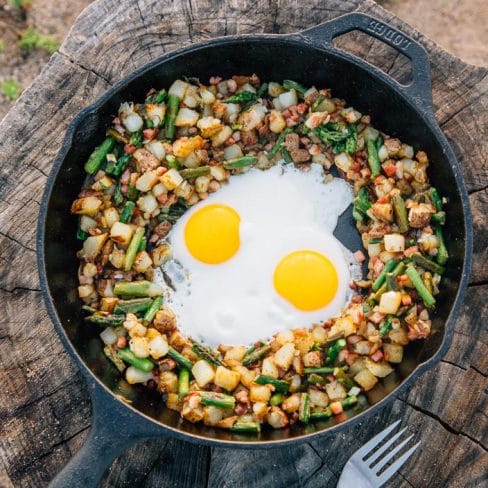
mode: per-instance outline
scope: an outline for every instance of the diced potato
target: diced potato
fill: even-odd
[[[94,259],[101,251],[108,237],[108,233],[104,233],[99,235],[93,236],[89,236],[84,242],[82,252],[84,259]]]
[[[88,196],[74,200],[71,207],[71,213],[78,215],[83,215],[94,216],[98,211],[103,202],[100,199],[94,196]]]
[[[172,168],[160,177],[161,183],[169,190],[173,190],[181,184],[184,180],[176,169]]]
[[[158,267],[162,265],[171,258],[172,253],[171,252],[171,248],[168,243],[164,243],[154,248],[151,252],[151,256],[154,267]]]
[[[408,344],[409,343],[408,334],[407,330],[401,327],[397,329],[393,328],[388,334],[388,336],[393,343],[398,344],[404,346]]]
[[[364,369],[357,373],[354,377],[354,381],[360,385],[365,391],[369,391],[375,386],[378,381],[376,377],[368,369]]]
[[[86,285],[82,285],[78,286],[78,294],[81,299],[89,297],[95,293],[95,289],[93,285],[94,284],[84,284]]]
[[[86,263],[83,267],[82,272],[83,276],[90,278],[92,278],[96,275],[98,271],[97,266],[93,263]]]
[[[109,255],[109,260],[110,262],[115,268],[120,269],[124,266],[125,260],[125,251],[121,250],[116,247],[114,247],[112,251]]]
[[[279,374],[278,368],[276,366],[272,357],[268,357],[263,360],[261,371],[262,374],[268,376],[275,377],[273,378],[278,378]]]
[[[287,343],[280,348],[275,354],[274,359],[275,364],[280,368],[286,370],[289,368],[292,362],[295,351],[295,346],[291,343]]]
[[[175,80],[169,89],[168,92],[169,95],[176,95],[181,101],[184,97],[187,89],[188,89],[189,85],[188,83],[181,80]]]
[[[138,253],[137,254],[134,261],[133,268],[136,272],[140,273],[144,273],[145,272],[152,267],[152,260],[148,253],[146,251],[142,251]]]
[[[272,110],[269,116],[269,127],[272,132],[277,133],[281,133],[286,127],[286,122],[280,111],[276,110]]]
[[[254,416],[258,418],[258,419],[262,419],[267,415],[268,411],[268,405],[264,402],[255,402],[252,407]]]
[[[244,346],[234,346],[229,349],[225,354],[224,358],[224,362],[228,363],[229,365],[229,362],[240,362],[244,358],[246,351],[246,347]]]
[[[343,152],[339,153],[334,156],[334,162],[337,167],[343,171],[346,172],[350,170],[354,161],[353,161],[352,157],[347,153]]]
[[[389,291],[382,294],[380,299],[379,308],[379,312],[385,314],[396,314],[400,306],[401,302],[401,292],[393,291]]]
[[[82,215],[80,218],[80,229],[84,231],[85,232],[89,232],[89,230],[97,227],[97,222],[93,219],[90,217],[86,215]]]
[[[233,144],[224,148],[224,159],[227,160],[238,158],[243,156],[243,153],[240,146],[237,144]]]
[[[384,357],[386,361],[393,363],[397,363],[398,364],[402,362],[403,356],[403,346],[396,344],[383,344]]]
[[[330,338],[342,335],[347,336],[354,334],[356,331],[356,326],[351,316],[345,316],[337,319],[332,326],[329,331],[328,335]]]
[[[162,104],[146,104],[146,110],[147,118],[149,118],[155,127],[158,127],[163,123],[166,112],[166,106]],[[149,147],[151,143],[149,143],[145,146],[159,158],[157,159],[163,159],[164,155],[160,157]]]
[[[313,406],[322,408],[327,406],[329,403],[329,399],[328,395],[324,392],[316,389],[314,388],[309,388],[308,391],[310,399],[310,404]]]
[[[306,354],[312,347],[314,343],[314,338],[313,340],[312,334],[310,334],[308,330],[305,330],[304,333],[297,334],[295,330],[295,345],[301,355]]]
[[[320,326],[321,325],[316,325],[312,330],[312,337],[315,343],[321,344],[326,342],[327,337],[327,333],[324,327]]]
[[[197,123],[197,126],[201,133],[204,138],[209,138],[216,134],[222,127],[222,123],[220,119],[210,116],[201,118]]]
[[[222,409],[214,406],[207,406],[203,408],[204,415],[203,420],[205,425],[213,426],[217,425],[217,423],[221,421],[223,417],[223,413]]]
[[[191,153],[197,149],[201,149],[205,144],[205,140],[200,136],[199,135],[192,137],[182,137],[176,140],[173,144],[173,153],[175,157],[182,158],[186,158]],[[172,187],[167,189],[173,189]]]
[[[252,385],[250,388],[250,393],[249,397],[252,402],[261,402],[268,403],[271,396],[271,392],[270,388],[266,385]]]
[[[347,395],[346,389],[345,388],[342,384],[337,381],[334,381],[326,384],[325,387],[329,401],[341,400],[344,399]]]
[[[405,239],[403,235],[399,234],[386,234],[384,237],[384,246],[386,251],[394,253],[404,251],[405,247]]]
[[[150,380],[153,376],[151,372],[147,373],[133,366],[129,366],[126,371],[125,374],[126,381],[130,384],[144,383]]]
[[[137,200],[137,205],[140,210],[145,213],[151,213],[158,208],[158,203],[155,197],[150,193],[146,193]]]
[[[226,171],[223,167],[219,166],[211,166],[210,169],[210,173],[212,177],[216,180],[220,182],[226,179]]]
[[[179,197],[184,199],[187,200],[190,198],[193,193],[193,187],[188,181],[184,180],[178,187],[174,189],[174,193]]]
[[[152,327],[150,328],[148,328],[145,336],[148,340],[149,341],[150,341],[155,338],[161,336],[161,333],[156,329]]]
[[[282,402],[281,407],[284,411],[288,413],[292,413],[297,411],[299,410],[301,397],[300,393],[296,393],[288,397]]]
[[[136,160],[137,166],[138,171],[145,171],[157,168],[160,164],[158,158],[151,152],[145,148],[138,148],[132,155],[135,160]]]
[[[266,418],[269,425],[276,429],[282,428],[286,426],[289,422],[288,418],[284,412],[280,408],[276,407],[272,407]]]
[[[188,403],[184,403],[181,413],[182,417],[184,418],[190,422],[195,423],[200,421],[203,420],[204,416],[204,411],[202,406],[199,406],[195,408],[191,408]]]
[[[366,367],[374,376],[383,378],[389,375],[394,370],[386,361],[382,361],[376,362],[369,358],[365,358],[365,363],[364,363]]]
[[[110,238],[116,243],[124,247],[128,246],[132,238],[134,232],[133,227],[127,224],[120,222],[116,222],[111,228],[110,234]]]
[[[191,127],[195,126],[198,120],[199,116],[198,112],[189,108],[182,107],[179,111],[175,119],[175,127]]]
[[[149,356],[149,352],[148,341],[146,337],[134,337],[129,341],[129,345],[130,349],[134,354],[137,357],[141,358],[145,358]]]
[[[203,388],[214,380],[215,376],[215,372],[213,368],[207,361],[203,360],[198,360],[194,365],[192,369],[192,373],[199,386],[199,387]]]
[[[209,187],[210,179],[208,176],[200,176],[195,179],[194,185],[195,189],[198,193],[204,192],[207,192]]]
[[[182,404],[177,393],[169,393],[168,395],[167,393],[166,406],[167,408],[176,411],[180,412],[182,408]]]
[[[239,118],[239,123],[243,124],[243,131],[250,131],[256,128],[263,121],[266,114],[266,109],[261,103],[257,103],[248,110],[241,114]]]
[[[119,214],[116,208],[114,207],[109,207],[103,211],[103,217],[105,221],[107,227],[110,228],[119,220]]]
[[[218,366],[215,374],[214,383],[218,386],[228,391],[232,391],[236,388],[239,383],[240,379],[240,375],[237,371],[232,371],[222,366]]]
[[[371,257],[378,256],[382,251],[382,244],[380,243],[373,243],[369,242],[367,246],[369,256]]]
[[[161,183],[159,183],[152,187],[152,193],[156,198],[161,195],[166,194],[168,193],[168,189]]]
[[[321,366],[321,352],[319,351],[310,351],[304,355],[303,358],[303,363],[305,367],[317,367]]]
[[[136,132],[142,129],[144,122],[141,116],[135,112],[129,112],[126,116],[122,118],[122,122],[126,129],[131,133]]]
[[[205,105],[209,105],[215,102],[215,95],[209,90],[206,87],[202,86],[199,89],[200,96],[202,100],[202,101]]]
[[[286,330],[279,332],[276,336],[276,342],[281,346],[282,346],[287,343],[293,343],[295,338],[293,333],[290,329],[286,329]]]
[[[252,385],[255,377],[256,377],[256,373],[254,371],[250,370],[245,367],[241,365],[237,365],[232,367],[233,370],[238,372],[241,376],[240,380],[243,385],[248,388]]]
[[[228,126],[224,126],[221,130],[211,137],[213,147],[217,147],[223,145],[227,139],[231,136],[233,132],[231,128]]]
[[[279,83],[275,82],[269,82],[268,87],[268,94],[272,97],[274,98],[279,96],[280,95],[285,92],[285,89]]]
[[[298,103],[298,99],[296,90],[295,89],[291,89],[290,91],[280,94],[278,98],[279,104],[282,108],[283,109],[285,109]]]
[[[160,373],[158,387],[161,391],[168,393],[177,393],[178,389],[178,376],[174,373],[170,371],[162,371]]]
[[[157,172],[153,169],[142,174],[137,180],[135,185],[137,190],[144,192],[148,192],[158,183],[159,179]]]

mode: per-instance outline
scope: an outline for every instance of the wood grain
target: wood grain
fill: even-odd
[[[84,384],[57,337],[41,300],[35,257],[35,231],[41,195],[54,157],[61,145],[65,129],[77,112],[91,103],[109,87],[136,68],[170,50],[215,36],[246,33],[296,31],[357,9],[383,19],[418,40],[428,49],[431,63],[435,115],[460,160],[473,211],[475,238],[475,256],[471,283],[448,355],[436,368],[421,377],[415,386],[363,425],[359,425],[344,434],[278,450],[241,451],[197,446],[174,440],[152,440],[138,444],[118,458],[106,473],[102,486],[189,487],[294,486],[313,487],[334,486],[346,459],[366,440],[397,418],[422,440],[422,447],[403,468],[390,487],[481,487],[486,472],[488,435],[487,412],[488,336],[483,317],[487,316],[488,290],[487,248],[488,244],[488,175],[487,70],[463,63],[370,0],[312,0],[305,4],[296,0],[240,1],[195,0],[175,1],[145,0],[98,0],[82,13],[59,50],[0,125],[0,318],[0,419],[0,486],[43,487],[82,445],[91,422],[90,405]],[[337,40],[338,45],[365,58],[401,81],[407,78],[409,66],[405,59],[379,41],[354,33]]]

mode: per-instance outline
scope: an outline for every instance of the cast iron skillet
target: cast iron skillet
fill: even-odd
[[[38,263],[43,294],[49,313],[64,344],[85,377],[91,394],[93,407],[93,425],[87,442],[51,484],[55,487],[81,487],[96,486],[110,462],[136,440],[153,436],[169,436],[210,445],[250,448],[281,446],[323,434],[333,435],[375,412],[440,359],[450,344],[454,323],[466,286],[471,261],[472,231],[467,195],[454,154],[433,116],[428,56],[424,49],[412,39],[377,20],[359,13],[352,13],[296,34],[234,36],[216,39],[167,54],[125,78],[91,106],[79,114],[70,126],[49,178],[41,207],[38,232]],[[128,100],[142,100],[152,86],[168,86],[171,81],[185,75],[207,79],[212,75],[250,74],[254,71],[264,80],[294,79],[311,85],[331,87],[335,96],[344,98],[363,113],[371,114],[375,126],[426,151],[431,161],[430,176],[434,185],[449,199],[445,232],[450,258],[433,322],[435,332],[429,339],[409,346],[404,364],[369,394],[370,408],[353,411],[348,420],[339,425],[333,420],[307,426],[296,425],[284,430],[264,430],[259,437],[239,436],[226,431],[182,421],[177,413],[164,408],[158,398],[142,388],[128,386],[103,355],[97,331],[83,323],[76,291],[78,262],[74,254],[80,246],[75,238],[76,222],[69,212],[70,203],[78,194],[85,176],[82,165],[95,145],[101,142],[106,128],[121,102]],[[358,29],[383,41],[407,56],[411,60],[413,82],[407,86],[398,83],[373,66],[332,46],[333,37]],[[358,235],[349,212],[342,220],[337,236],[349,247],[357,249]]]

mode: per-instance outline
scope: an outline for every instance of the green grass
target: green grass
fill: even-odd
[[[0,41],[0,53],[4,52],[5,48],[5,44],[1,39]]]
[[[21,92],[21,87],[17,79],[10,79],[8,80],[4,80],[0,88],[1,93],[10,99],[13,100],[17,99]]]
[[[52,37],[43,35],[38,33],[35,28],[30,27],[25,31],[23,32],[20,39],[18,43],[19,46],[23,51],[28,52],[37,49],[43,50],[51,54],[53,54],[58,48],[60,44],[58,40]]]
[[[28,9],[31,5],[31,0],[10,0],[10,2],[13,8],[19,10],[24,10]]]

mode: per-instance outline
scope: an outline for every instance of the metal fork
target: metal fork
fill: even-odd
[[[379,488],[389,480],[392,476],[398,472],[401,467],[410,457],[419,446],[420,442],[414,445],[403,454],[385,470],[379,475],[380,470],[390,462],[407,444],[413,438],[413,434],[407,438],[390,451],[386,452],[391,445],[406,431],[406,427],[392,437],[374,453],[370,455],[371,451],[381,443],[399,424],[400,419],[374,437],[352,455],[346,464],[343,470],[337,486],[337,488]]]

